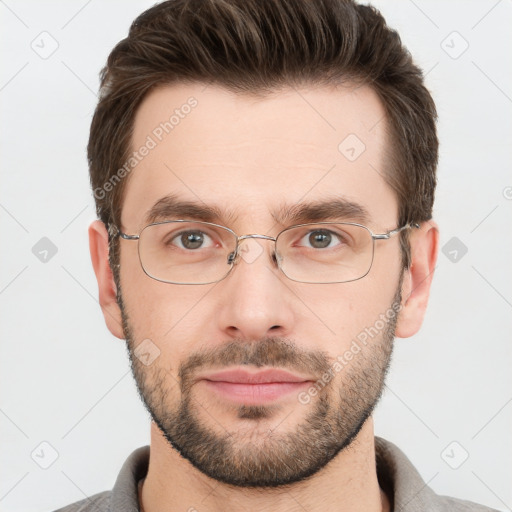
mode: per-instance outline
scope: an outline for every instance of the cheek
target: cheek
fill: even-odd
[[[121,257],[121,288],[124,307],[133,335],[133,342],[136,347],[145,340],[149,340],[156,345],[168,365],[184,359],[188,353],[196,349],[198,343],[207,342],[208,335],[207,326],[213,324],[212,319],[214,312],[206,309],[207,301],[201,300],[210,290],[212,285],[198,286],[174,285],[157,281],[147,276],[141,268],[136,251],[131,253],[127,251]]]
[[[298,294],[306,306],[293,333],[311,347],[313,343],[335,357],[344,352],[359,335],[376,324],[378,328],[382,326],[382,319],[389,310],[392,304],[398,282],[398,277],[383,279],[372,279],[369,275],[362,279],[349,283],[335,284],[323,287],[321,292],[312,288],[303,288]]]

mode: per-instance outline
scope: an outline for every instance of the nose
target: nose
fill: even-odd
[[[270,241],[250,238],[242,242],[239,248],[239,254],[235,266],[227,278],[219,283],[219,302],[218,317],[219,327],[226,337],[248,340],[255,340],[270,336],[289,336],[294,322],[294,315],[292,305],[292,299],[293,295],[283,281],[285,278],[279,270],[273,256],[274,244]]]

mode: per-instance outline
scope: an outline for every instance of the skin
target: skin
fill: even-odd
[[[396,227],[398,207],[396,197],[383,178],[389,144],[383,107],[373,90],[363,87],[287,89],[261,99],[231,93],[219,87],[191,84],[162,87],[149,94],[139,108],[134,125],[133,148],[141,147],[150,132],[193,95],[199,105],[134,168],[126,184],[120,229],[135,235],[145,226],[143,218],[152,205],[169,192],[181,198],[217,206],[234,214],[226,225],[239,234],[258,233],[274,236],[285,227],[276,223],[270,212],[283,205],[341,196],[364,206],[369,212],[368,228],[379,234]],[[134,344],[149,338],[161,351],[154,368],[165,368],[169,405],[180,403],[178,367],[191,354],[206,347],[219,348],[231,341],[247,342],[274,336],[293,340],[297,347],[306,351],[319,350],[333,358],[347,350],[355,337],[390,307],[401,279],[399,237],[386,241],[377,241],[373,268],[365,278],[344,284],[314,285],[290,281],[271,263],[272,242],[259,241],[264,252],[251,263],[240,262],[226,279],[216,284],[194,286],[165,284],[149,278],[140,267],[136,242],[121,241],[120,279],[125,315],[129,317]],[[236,510],[311,511],[322,510],[369,511],[389,510],[389,501],[378,485],[375,465],[373,421],[370,415],[351,444],[311,477],[289,485],[265,490],[230,486],[205,475],[174,449],[153,421],[151,428],[150,467],[142,489],[142,502],[146,512],[174,509],[207,511]],[[278,435],[294,432],[315,404],[301,405],[295,395],[279,398],[279,407],[265,419],[240,419],[230,405],[199,384],[192,390],[201,423],[215,432],[226,430],[258,444],[270,428]],[[438,247],[438,229],[432,220],[411,231],[412,266],[402,275],[401,308],[395,331],[397,337],[410,337],[420,329],[426,308]],[[126,339],[121,312],[116,296],[117,290],[108,261],[108,244],[105,226],[97,220],[89,229],[92,262],[98,282],[100,302],[108,328],[117,338]],[[367,148],[354,162],[348,161],[337,147],[349,134],[357,134]],[[344,392],[344,371],[336,374],[330,386]],[[372,344],[368,344],[364,357],[371,357]],[[148,369],[148,385],[155,384]]]

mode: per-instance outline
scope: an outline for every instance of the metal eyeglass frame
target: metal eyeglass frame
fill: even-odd
[[[221,281],[229,275],[239,259],[239,252],[240,242],[247,239],[257,239],[270,240],[274,242],[274,250],[273,255],[279,269],[288,279],[306,284],[340,284],[359,280],[365,277],[371,270],[373,263],[375,248],[375,240],[388,240],[393,236],[407,229],[413,228],[420,228],[419,224],[412,222],[388,231],[384,233],[376,234],[368,227],[358,223],[344,222],[326,222],[308,223],[293,225],[284,229],[274,237],[267,235],[254,234],[238,235],[232,230],[225,226],[213,223],[193,220],[191,219],[180,219],[178,220],[169,220],[151,223],[146,226],[136,235],[130,235],[123,232],[116,226],[109,226],[109,233],[113,236],[118,236],[123,239],[130,241],[139,240],[142,233],[145,229],[151,226],[165,224],[186,222],[199,223],[221,228],[233,234],[236,239],[236,245],[234,251],[228,255],[228,259],[229,269],[223,277],[217,280],[203,283],[178,283],[157,278],[149,274],[142,263],[140,252],[140,245],[138,250],[139,260],[142,269],[147,276],[157,281],[169,284],[198,285],[213,284]],[[277,240],[281,234],[291,229],[308,226],[311,225],[348,225],[357,226],[365,229],[371,235],[373,243],[372,252],[372,259],[366,273],[357,278],[345,281],[326,282],[314,282],[302,281],[291,278],[282,270],[276,249]]]

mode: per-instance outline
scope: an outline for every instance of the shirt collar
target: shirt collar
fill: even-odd
[[[394,444],[382,438],[375,436],[375,446],[378,483],[388,496],[393,510],[404,512],[417,512],[429,510],[439,497],[429,488],[413,465],[401,450]],[[110,512],[139,512],[138,499],[138,482],[146,476],[148,469],[150,449],[148,445],[136,450],[128,457],[121,470],[112,491],[111,497]]]

